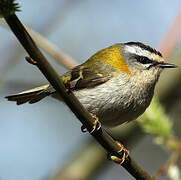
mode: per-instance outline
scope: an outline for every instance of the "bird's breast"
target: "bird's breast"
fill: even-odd
[[[153,88],[149,89],[145,87],[140,88],[134,81],[130,81],[130,79],[126,77],[120,76],[122,77],[115,77],[105,83],[92,88],[88,88],[76,91],[73,91],[75,95],[85,107],[88,111],[96,115],[99,119],[103,125],[110,126],[115,126],[135,119],[144,112],[150,103],[153,95]]]

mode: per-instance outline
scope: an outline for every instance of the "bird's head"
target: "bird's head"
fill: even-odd
[[[122,44],[121,43],[122,55],[124,60],[127,66],[131,73],[130,72],[130,76],[135,76],[144,82],[144,81],[148,83],[155,82],[157,81],[160,74],[163,69],[168,68],[176,68],[177,66],[173,64],[167,63],[165,61],[161,53],[158,51],[149,46],[139,42],[130,42]]]

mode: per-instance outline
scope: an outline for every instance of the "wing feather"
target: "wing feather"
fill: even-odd
[[[76,90],[86,88],[90,88],[100,84],[104,83],[110,79],[110,77],[106,76],[102,75],[104,74],[94,72],[88,68],[84,68],[83,66],[78,66],[73,69],[72,70],[72,71],[67,74],[71,90]],[[66,77],[66,74],[63,76]]]

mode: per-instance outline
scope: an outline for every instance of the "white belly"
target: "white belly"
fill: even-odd
[[[134,82],[130,83],[120,80],[119,77],[112,79],[105,83],[95,87],[94,88],[84,89],[78,91],[74,91],[75,96],[76,96],[85,107],[88,111],[96,115],[99,119],[102,124],[106,126],[115,126],[123,123],[129,121],[136,119],[138,116],[142,114],[149,105],[153,95],[153,89],[152,87],[149,91],[145,86],[142,90],[136,86]]]

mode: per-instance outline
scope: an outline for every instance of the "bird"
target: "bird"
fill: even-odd
[[[65,85],[69,84],[69,88],[88,111],[97,117],[102,125],[109,127],[114,127],[126,122],[129,122],[138,118],[147,108],[149,106],[153,96],[156,83],[157,83],[161,73],[166,68],[176,68],[177,66],[173,64],[166,63],[161,53],[150,46],[139,42],[128,42],[124,43],[118,43],[103,49],[97,52],[81,65],[79,65],[62,75],[61,74],[61,79]],[[17,105],[23,104],[27,102],[31,104],[35,103],[48,96],[51,96],[62,101],[61,97],[51,85],[47,84],[39,87],[16,94],[11,95],[4,97],[11,101],[16,101]]]

